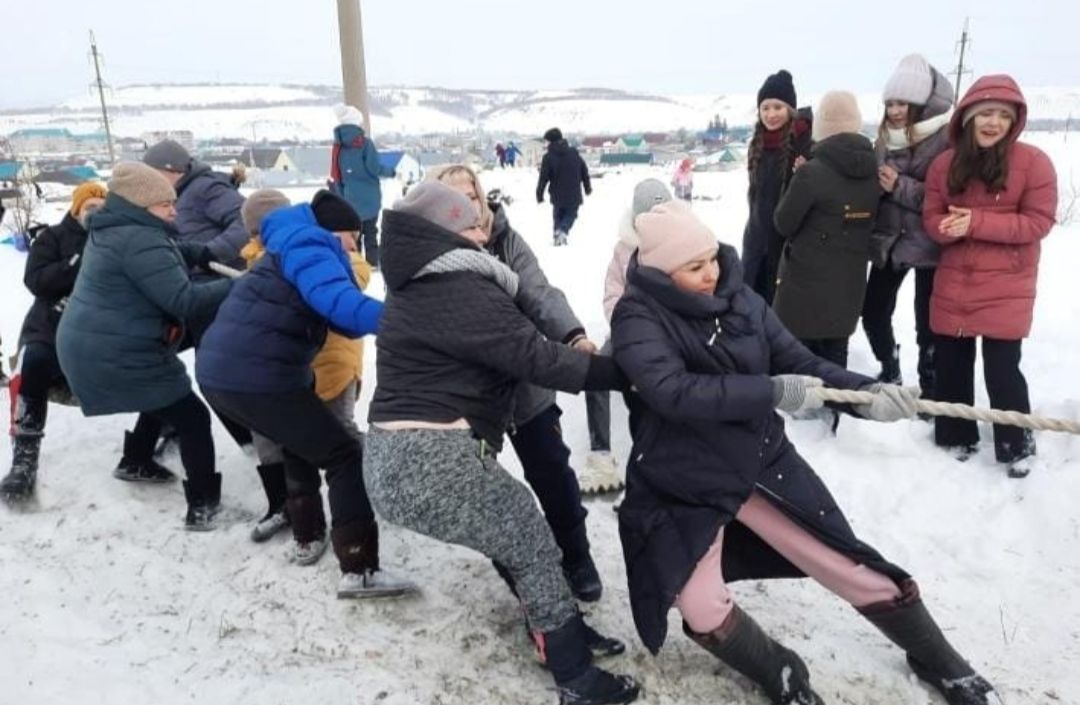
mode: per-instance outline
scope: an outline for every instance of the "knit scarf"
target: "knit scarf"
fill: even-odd
[[[886,135],[885,146],[888,151],[896,151],[910,148],[931,136],[944,126],[949,123],[952,112],[948,111],[944,114],[929,118],[915,124],[913,132],[914,139],[910,142],[905,129],[886,128]]]
[[[413,280],[428,275],[453,272],[474,272],[492,281],[514,298],[518,295],[519,277],[514,271],[486,252],[458,248],[445,253],[428,263],[414,275]]]

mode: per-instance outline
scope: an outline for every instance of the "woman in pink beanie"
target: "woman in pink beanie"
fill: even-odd
[[[921,600],[914,579],[856,536],[828,489],[786,437],[779,410],[790,412],[822,406],[819,386],[874,391],[873,402],[846,409],[863,418],[886,422],[914,416],[916,398],[900,387],[879,383],[813,355],[790,334],[763,300],[744,283],[735,249],[718,243],[707,227],[682,202],[660,204],[634,220],[641,244],[629,267],[627,288],[614,310],[612,333],[615,359],[636,388],[640,415],[627,472],[627,494],[618,514],[634,621],[644,645],[655,654],[663,644],[671,606],[680,610],[688,638],[760,686],[774,704],[822,705],[810,684],[808,668],[796,653],[770,638],[735,602],[726,582],[745,579],[810,576],[844,599],[902,649],[917,674],[943,692],[950,705],[989,705],[994,691],[948,643]]]

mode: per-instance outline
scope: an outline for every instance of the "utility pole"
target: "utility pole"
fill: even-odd
[[[359,0],[337,0],[342,72],[345,103],[359,109],[363,116],[364,130],[370,136],[370,124],[361,14]]]
[[[960,41],[958,42],[959,48],[959,60],[956,69],[956,79],[954,87],[954,105],[958,103],[961,95],[961,82],[963,75],[971,73],[970,69],[966,69],[964,64],[967,46],[971,43],[969,36],[969,26],[970,18],[966,17],[964,24]]]
[[[115,156],[104,92],[105,85],[102,79],[100,69],[100,56],[97,49],[95,36],[91,29],[90,34],[91,55],[92,53],[96,79],[95,84],[99,94],[102,115],[109,153],[110,165],[115,164]]]

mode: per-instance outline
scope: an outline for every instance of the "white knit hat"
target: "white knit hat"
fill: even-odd
[[[918,105],[925,105],[931,97],[933,86],[933,78],[930,65],[921,54],[910,54],[902,59],[886,84],[883,93],[883,101],[895,100]]]
[[[363,127],[364,122],[362,113],[354,106],[342,104],[337,104],[332,108],[339,124],[353,125]]]

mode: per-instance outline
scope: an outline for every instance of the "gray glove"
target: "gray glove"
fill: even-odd
[[[892,422],[913,417],[916,413],[920,389],[911,387],[902,387],[898,385],[881,383],[876,383],[859,390],[874,393],[874,398],[870,403],[852,405],[853,410],[861,416],[868,419],[880,422]]]
[[[773,403],[775,408],[790,413],[817,409],[823,407],[824,401],[820,395],[815,392],[814,388],[824,387],[821,379],[805,375],[785,374],[771,377],[773,388]]]

